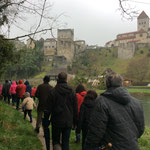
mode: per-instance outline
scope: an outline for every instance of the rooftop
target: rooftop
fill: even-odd
[[[138,17],[138,19],[149,18],[147,14],[143,11],[142,12]]]

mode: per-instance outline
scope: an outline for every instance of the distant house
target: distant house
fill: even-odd
[[[44,55],[46,60],[49,61],[50,61],[52,56],[56,55],[57,43],[56,39],[52,38],[49,38],[45,40],[44,43]]]
[[[142,13],[138,16],[137,21],[137,31],[125,33],[118,34],[115,40],[107,42],[105,45],[106,47],[119,46],[119,44],[135,43],[150,43],[150,31],[149,22],[149,18],[145,12],[143,10]]]
[[[75,53],[76,55],[82,52],[87,48],[86,44],[84,40],[76,40],[78,41],[74,41],[75,49]]]

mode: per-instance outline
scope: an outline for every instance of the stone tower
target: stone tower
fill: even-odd
[[[57,41],[57,55],[60,56],[64,56],[69,64],[70,63],[71,63],[74,57],[75,52],[74,47],[74,30],[72,29],[58,29],[57,34],[58,34],[57,37],[58,38]]]
[[[138,31],[142,29],[146,31],[148,31],[149,25],[149,18],[145,12],[143,10],[142,13],[138,16],[137,21],[137,27]]]

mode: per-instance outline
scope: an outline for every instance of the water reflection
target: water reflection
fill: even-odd
[[[145,122],[146,126],[149,126],[150,128],[150,96],[146,96],[140,95],[141,96],[137,95],[139,96],[135,95],[133,96],[140,100],[143,106],[144,112]]]

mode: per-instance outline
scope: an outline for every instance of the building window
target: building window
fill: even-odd
[[[144,36],[142,35],[144,34],[140,34],[140,37]]]

